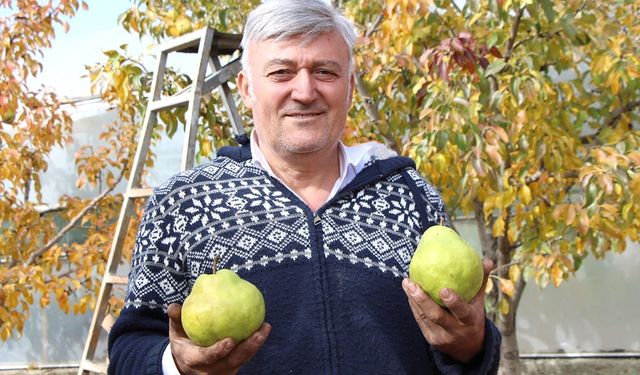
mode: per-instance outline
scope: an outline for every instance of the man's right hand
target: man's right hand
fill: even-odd
[[[255,355],[265,342],[271,330],[271,326],[267,323],[263,323],[259,330],[255,332],[245,340],[238,344],[231,337],[221,340],[208,347],[202,347],[192,342],[185,333],[181,323],[181,305],[177,304],[168,305],[170,349],[177,368],[181,374],[236,374],[244,363]]]

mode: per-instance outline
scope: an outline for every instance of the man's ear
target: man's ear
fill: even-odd
[[[239,92],[240,92],[243,102],[246,107],[251,109],[253,102],[253,98],[250,80],[247,73],[242,69],[238,74],[237,79]]]

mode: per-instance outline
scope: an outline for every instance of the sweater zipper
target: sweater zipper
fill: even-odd
[[[329,299],[329,293],[327,284],[326,265],[326,257],[324,251],[324,236],[321,223],[322,223],[322,219],[318,211],[313,214],[313,223],[316,235],[315,237],[316,245],[318,252],[317,257],[319,264],[319,268],[322,292],[324,308],[325,322],[327,361],[327,369],[328,373],[335,374],[337,370],[335,369],[337,355],[334,335],[333,330],[332,314]]]

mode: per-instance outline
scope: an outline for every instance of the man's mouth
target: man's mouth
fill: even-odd
[[[284,116],[300,119],[305,119],[312,118],[318,116],[322,114],[322,112],[295,112],[293,113],[288,113]]]

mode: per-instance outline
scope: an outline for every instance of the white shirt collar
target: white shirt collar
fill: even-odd
[[[340,190],[348,185],[356,176],[361,171],[366,167],[368,162],[373,158],[380,159],[391,157],[397,154],[379,143],[372,142],[361,144],[354,146],[345,146],[341,141],[339,143],[340,176],[335,182],[331,192],[328,197],[327,201],[334,197]],[[257,135],[254,128],[249,139],[253,165],[263,170],[270,176],[277,179],[291,191],[295,194],[295,192],[280,179],[275,175],[259,146]],[[302,199],[296,194],[298,198]]]

